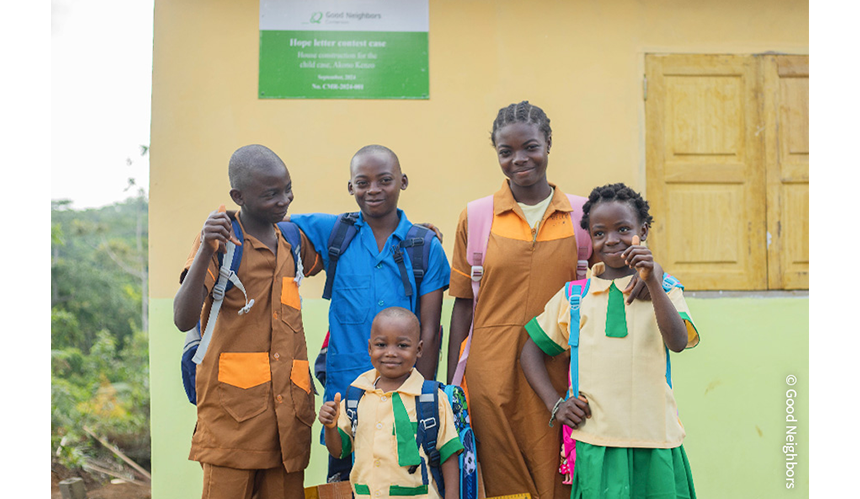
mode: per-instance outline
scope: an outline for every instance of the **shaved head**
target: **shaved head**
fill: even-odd
[[[390,307],[382,310],[375,317],[372,323],[371,330],[374,331],[382,324],[390,325],[396,327],[400,333],[407,334],[413,337],[417,340],[420,340],[420,324],[416,315],[407,309],[399,307]]]
[[[350,172],[352,176],[354,166],[359,159],[367,155],[374,155],[385,156],[391,159],[397,171],[393,173],[402,174],[398,156],[391,150],[387,147],[381,145],[371,144],[363,147],[355,153],[350,162]]]
[[[235,151],[231,157],[229,164],[228,171],[231,188],[242,191],[248,184],[251,172],[260,169],[282,168],[286,169],[286,166],[280,158],[270,149],[262,145],[255,144],[242,147]]]

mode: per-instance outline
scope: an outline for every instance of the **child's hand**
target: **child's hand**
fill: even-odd
[[[222,204],[219,209],[211,213],[204,224],[201,236],[201,243],[209,245],[214,251],[226,252],[226,244],[228,240],[239,246],[242,244],[235,236],[232,229],[232,222],[226,211],[225,205]]]
[[[651,301],[651,297],[650,292],[644,281],[640,280],[638,272],[633,276],[627,286],[622,292],[623,294],[628,295],[626,302],[627,305],[632,304],[634,300],[647,301]]]
[[[639,277],[643,282],[648,283],[652,278],[656,278],[657,274],[656,270],[661,270],[659,265],[653,260],[653,256],[648,248],[639,245],[640,241],[638,236],[633,236],[633,245],[627,248],[622,255],[628,266],[637,270]],[[662,270],[659,275],[662,276]]]
[[[324,403],[320,409],[318,419],[326,428],[335,428],[338,420],[341,399],[341,395],[339,392],[335,394],[334,400]]]
[[[591,413],[588,401],[584,396],[581,395],[577,398],[570,398],[561,404],[556,414],[556,420],[570,427],[575,429],[580,425],[584,423],[586,419],[591,417]]]
[[[438,227],[437,228],[434,224],[427,222],[423,223],[419,223],[415,224],[426,228],[430,230],[434,231],[441,244],[443,241],[443,235]]]

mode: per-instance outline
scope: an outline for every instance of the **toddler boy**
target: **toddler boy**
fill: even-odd
[[[332,455],[345,459],[355,450],[355,461],[350,476],[354,493],[382,497],[409,495],[420,498],[440,499],[439,486],[432,478],[433,473],[426,468],[428,460],[423,448],[416,443],[417,414],[416,401],[421,396],[424,378],[413,366],[422,353],[423,343],[419,336],[419,323],[416,316],[404,308],[390,307],[381,311],[373,320],[368,347],[370,359],[374,368],[362,374],[352,384],[351,390],[364,390],[364,395],[359,400],[355,427],[346,412],[346,402],[337,394],[334,401],[326,402],[320,410],[319,419],[324,426],[326,446]],[[453,414],[443,390],[437,390],[439,420],[436,448],[439,452],[446,499],[459,499],[459,471],[457,455],[463,450],[454,425]]]

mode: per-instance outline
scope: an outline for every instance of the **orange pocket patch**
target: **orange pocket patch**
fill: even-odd
[[[284,277],[282,282],[281,299],[281,303],[298,310],[302,309],[298,287],[293,277]]]
[[[243,389],[250,388],[271,381],[271,374],[268,353],[264,352],[224,352],[220,354],[219,361],[218,381]]]
[[[297,386],[303,389],[305,392],[310,393],[312,388],[311,383],[309,367],[309,362],[306,360],[293,360],[291,374],[291,381]]]

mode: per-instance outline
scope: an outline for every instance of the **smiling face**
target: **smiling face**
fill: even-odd
[[[261,162],[248,169],[239,188],[232,189],[230,193],[234,200],[242,209],[243,216],[251,217],[262,223],[269,223],[274,224],[283,220],[294,197],[289,172],[283,163],[269,160]]]
[[[638,213],[629,203],[618,201],[604,201],[596,204],[591,208],[589,218],[589,230],[592,240],[593,250],[605,264],[606,269],[602,277],[609,279],[614,279],[632,274],[634,270],[626,265],[621,255],[627,248],[633,244],[633,236],[638,235],[643,242],[646,238],[648,233],[648,226],[639,220]]]
[[[530,187],[541,182],[546,182],[546,172],[551,141],[535,124],[520,122],[515,122],[504,126],[497,131],[494,137],[495,147],[501,168],[506,177],[510,179],[511,183],[521,187]]]
[[[351,163],[351,178],[348,184],[348,192],[354,196],[364,218],[381,218],[396,212],[400,191],[406,189],[408,182],[406,175],[402,174],[399,163],[394,156],[382,151],[361,153],[355,156]]]
[[[407,311],[384,314],[385,310],[373,320],[369,342],[369,351],[371,363],[379,373],[381,388],[385,387],[386,391],[400,386],[409,376],[417,360],[421,355],[423,343],[420,339],[420,328],[417,318]]]

